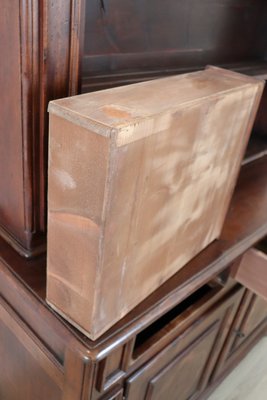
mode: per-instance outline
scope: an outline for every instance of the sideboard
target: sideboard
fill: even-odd
[[[169,0],[163,3],[157,0],[152,4],[135,0],[43,0],[3,0],[0,18],[0,50],[1,54],[0,77],[1,92],[0,121],[0,286],[0,398],[4,400],[37,399],[70,400],[175,399],[206,399],[209,394],[267,332],[267,302],[234,280],[231,273],[239,264],[242,256],[253,246],[267,252],[267,159],[266,92],[263,97],[257,119],[221,236],[100,338],[95,341],[90,341],[55,313],[45,302],[46,278],[45,240],[46,236],[47,104],[51,99],[203,68],[209,63],[226,67],[263,78],[267,77],[266,52],[266,34],[267,4],[262,0],[216,0],[199,2],[192,0]]]

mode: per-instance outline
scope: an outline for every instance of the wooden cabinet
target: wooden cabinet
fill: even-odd
[[[51,99],[203,68],[207,64],[216,64],[266,79],[266,38],[267,4],[262,0],[249,0],[241,2],[234,0],[205,0],[197,2],[171,0],[147,2],[112,0],[49,0],[45,1],[21,0],[3,0],[1,4],[0,25],[0,172],[0,358],[0,398],[4,400],[121,400],[130,396],[136,399],[154,399],[174,396],[178,383],[181,396],[185,398],[203,396],[216,385],[266,332],[266,304],[247,289],[241,299],[235,285],[224,291],[203,293],[199,303],[193,296],[214,280],[223,285],[230,264],[267,235],[267,160],[266,91],[239,179],[220,238],[203,251],[95,342],[90,341],[55,313],[45,302],[46,274],[46,257],[27,259],[19,254],[29,257],[44,250],[46,204],[47,103]],[[179,313],[173,318],[169,315],[174,311]]]
[[[74,28],[80,19],[80,2],[67,0],[48,1],[44,2],[29,0],[3,0],[1,4],[0,27],[0,51],[1,57],[0,80],[0,169],[1,173],[0,188],[0,235],[6,239],[20,254],[29,257],[45,251],[47,170],[47,104],[50,99],[66,96],[77,92],[79,76],[78,72],[79,56],[75,56],[76,52],[78,27]]]
[[[1,4],[0,29],[0,49],[1,59],[0,84],[1,88],[0,99],[0,168],[2,172],[0,184],[0,233],[19,253],[29,257],[45,251],[47,171],[47,105],[49,100],[81,93],[204,68],[208,64],[221,65],[252,75],[266,77],[265,48],[267,5],[261,0],[243,2],[237,9],[235,0],[227,1],[205,1],[194,5],[187,1],[166,0],[163,8],[159,0],[153,6],[135,1],[79,0],[35,1],[3,0]],[[265,108],[267,91],[265,92],[255,128],[258,134],[252,148],[257,152],[267,149]]]
[[[247,349],[263,334],[267,331],[267,302],[250,291],[246,290],[232,326],[229,332],[224,348],[223,348],[219,358],[213,375],[212,380],[218,379],[225,371],[235,364],[245,354]]]
[[[126,380],[126,398],[130,400],[141,399],[161,400],[166,395],[168,399],[176,399],[183,400],[196,398],[200,391],[204,389],[209,379],[210,374],[226,336],[242,296],[243,290],[235,287],[223,298],[195,320],[185,331],[174,340],[162,351],[144,366]]]

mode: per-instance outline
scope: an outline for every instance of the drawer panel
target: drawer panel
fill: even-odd
[[[240,264],[232,271],[232,275],[235,279],[237,281],[267,301],[267,254],[257,249],[254,248],[247,251],[242,258]]]

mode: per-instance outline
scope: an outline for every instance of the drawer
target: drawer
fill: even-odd
[[[224,296],[226,292],[230,291],[233,283],[228,280],[229,271],[228,269],[201,287],[181,302],[175,306],[166,313],[138,333],[134,340],[130,357],[128,364],[128,371],[135,369],[152,357],[183,332],[197,320],[220,299]]]
[[[258,248],[253,248],[247,251],[243,256],[240,263],[232,269],[232,276],[235,280],[243,285],[262,298],[267,302],[267,248],[266,241],[259,244]]]
[[[232,323],[233,319],[242,296],[244,292],[243,288],[236,286],[227,293],[204,312],[184,331],[178,335],[173,341],[155,356],[127,379],[125,396],[127,400],[157,400],[165,397],[169,400],[183,400],[196,398],[206,386],[226,337],[229,327]]]

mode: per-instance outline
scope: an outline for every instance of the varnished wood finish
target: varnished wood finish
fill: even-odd
[[[0,346],[1,361],[0,374],[1,372],[0,385],[0,394],[2,399],[9,400],[16,400],[22,397],[30,399],[33,398],[39,398],[44,400],[49,397],[56,400],[61,398],[61,393],[63,386],[63,371],[59,364],[47,351],[40,341],[36,340],[29,330],[15,315],[5,303],[1,299],[0,310],[0,317],[1,319],[0,328],[1,348]],[[40,387],[44,388],[43,389],[40,396]],[[9,351],[12,347],[12,352]]]
[[[263,87],[260,81],[226,70],[210,67],[203,71],[56,101],[50,103],[49,189],[48,232],[47,298],[48,302],[92,339],[96,339],[203,249],[220,235],[241,162],[256,113]]]
[[[267,255],[260,251],[255,249],[251,249],[244,254],[239,265],[238,265],[233,269],[232,274],[233,278],[252,291],[262,297],[267,302],[267,279],[266,281],[267,273]]]
[[[79,0],[9,1],[5,0],[1,3],[0,46],[1,55],[0,78],[1,89],[0,124],[0,165],[1,173],[0,216],[1,234],[24,254],[32,255],[43,241],[42,233],[45,226],[46,168],[46,104],[49,99],[76,94],[82,81],[82,91],[90,91],[199,69],[208,63],[219,65],[266,79],[266,31],[267,9],[265,0],[203,0],[173,0],[149,2],[112,0]],[[120,400],[127,397],[124,388],[126,379],[140,371],[172,342],[180,340],[180,346],[184,345],[182,332],[189,329],[194,319],[201,324],[201,315],[220,299],[222,291],[229,292],[228,281],[225,289],[214,288],[214,282],[225,284],[229,264],[251,247],[267,233],[266,160],[263,155],[266,148],[264,141],[267,131],[264,95],[254,132],[257,146],[253,146],[253,157],[259,160],[244,166],[220,240],[213,243],[107,333],[95,342],[88,340],[50,309],[45,302],[45,258],[24,260],[0,237],[0,297],[1,307],[0,330],[0,398],[6,400],[31,399]],[[221,351],[215,372],[206,369],[204,382],[209,382],[205,392],[200,391],[200,397],[206,399],[209,393],[267,331],[265,316],[266,307],[265,302],[246,290],[231,328],[227,327],[231,340],[212,352]],[[158,330],[159,322],[170,316],[180,304],[185,311]],[[152,336],[138,348],[136,342],[142,340],[151,326]],[[193,349],[191,363],[195,365],[200,361]],[[203,296],[197,301],[192,297],[199,288]],[[208,282],[213,289],[207,293],[201,291]],[[166,372],[167,382],[161,381],[164,386],[172,377]],[[86,24],[83,50],[84,17]],[[148,37],[152,39],[153,49],[147,41]],[[189,296],[192,307],[185,303]],[[201,337],[194,342],[201,346]],[[162,395],[168,399],[170,393],[166,392]],[[224,301],[219,301],[219,310]],[[84,59],[82,73],[80,67]]]
[[[122,0],[92,0],[87,2],[86,13],[84,49],[83,54],[83,91],[91,91],[145,80],[151,78],[173,74],[199,68],[209,64],[228,64],[242,62],[248,62],[259,59],[263,60],[266,47],[266,18],[267,10],[266,3],[262,0],[247,0],[240,2],[233,0],[204,0],[200,2],[195,0],[165,0],[164,6],[160,0],[155,0],[151,3],[144,3],[140,1]]]
[[[28,257],[45,251],[47,150],[47,106],[48,100],[78,93],[80,74],[80,57],[75,55],[80,52],[80,38],[83,27],[81,15],[83,11],[84,2],[68,0],[51,1],[47,0],[41,2],[21,0],[10,1],[4,0],[1,5],[0,27],[0,44],[1,62],[0,81],[1,91],[0,98],[1,102],[0,111],[0,167],[1,172],[0,193],[0,234],[21,254]]]
[[[43,343],[50,357],[56,360],[64,374],[64,389],[72,396],[83,399],[109,399],[118,389],[114,388],[123,384],[128,375],[132,375],[143,365],[153,358],[174,340],[180,337],[181,346],[186,345],[183,341],[183,331],[189,329],[193,321],[201,321],[202,316],[212,306],[216,317],[216,307],[211,305],[218,301],[223,306],[224,301],[219,299],[221,289],[214,287],[215,282],[225,282],[218,277],[214,282],[213,277],[226,268],[229,263],[243,253],[267,233],[267,222],[266,173],[266,159],[262,158],[243,167],[241,175],[224,227],[221,239],[211,245],[140,305],[95,343],[87,339],[53,312],[45,303],[45,259],[41,258],[28,261],[19,257],[4,241],[0,240],[1,263],[0,268],[0,294],[16,311],[20,320],[24,321],[30,329],[30,335]],[[200,303],[191,302],[192,307],[178,318],[179,323],[176,329],[168,329],[176,326],[171,323],[168,328],[165,327],[152,346],[150,340],[148,349],[142,353],[142,357],[133,358],[136,336],[178,304],[184,299],[211,280],[212,291],[202,297]],[[253,324],[253,335],[248,335],[248,343],[245,339],[240,350],[224,368],[224,373],[248,351],[256,337],[258,338],[266,332],[266,327],[259,320]],[[259,304],[253,315],[253,307],[250,318],[257,320],[257,315],[264,314],[264,306]],[[208,382],[214,360],[203,376],[203,382]],[[18,359],[14,356],[10,361],[10,368],[15,368]],[[100,365],[106,366],[105,376],[100,379],[101,370]],[[39,370],[34,362],[31,368]],[[3,381],[0,373],[0,389]],[[221,342],[216,351],[220,349],[223,343]],[[120,353],[123,358],[118,362]],[[195,353],[192,349],[193,361]],[[31,391],[37,390],[30,386]],[[218,380],[223,375],[218,374]],[[116,376],[114,382],[112,387],[112,380]],[[100,391],[106,387],[106,392]],[[230,322],[226,326],[230,329]],[[122,374],[119,378],[118,371]]]
[[[266,189],[267,181],[266,175],[267,167],[267,158],[265,157],[246,165],[242,168],[241,173],[222,232],[221,238],[213,243],[173,277],[163,285],[130,313],[102,338],[95,342],[88,341],[93,349],[116,334],[116,342],[120,337],[123,329],[123,337],[128,336],[132,331],[137,332],[140,326],[144,327],[195,291],[198,288],[213,278],[228,266],[232,262],[267,234],[267,193]],[[35,261],[24,261],[0,239],[0,248],[1,258],[7,265],[11,265],[13,270],[22,280],[27,287],[34,291],[44,303],[45,298],[46,276],[44,265],[46,260],[41,258]],[[16,290],[11,290],[7,283],[3,284],[6,273],[1,276],[0,283],[1,293],[15,301],[16,297]],[[15,305],[20,310],[22,306],[18,300]],[[24,309],[23,315],[27,319],[27,313]],[[8,279],[12,283],[12,276]],[[104,347],[107,349],[107,341]],[[35,273],[31,274],[34,268]],[[35,320],[31,320],[31,325]],[[124,330],[126,326],[130,327]]]
[[[201,317],[201,323],[197,320],[174,341],[140,370],[131,376],[127,381],[126,394],[126,398],[130,400],[137,399],[162,399],[168,392],[168,398],[185,400],[189,398],[196,398],[199,391],[205,387],[207,383],[206,373],[212,370],[220,346],[219,342],[223,343],[227,330],[227,326],[231,323],[237,307],[242,296],[242,290],[234,288],[228,299],[208,310]]]
[[[243,356],[244,350],[254,342],[261,337],[262,333],[266,332],[267,328],[267,303],[250,291],[246,290],[233,324],[229,332],[227,340],[218,360],[216,367],[213,373],[212,380],[213,382],[217,381],[223,374]]]

